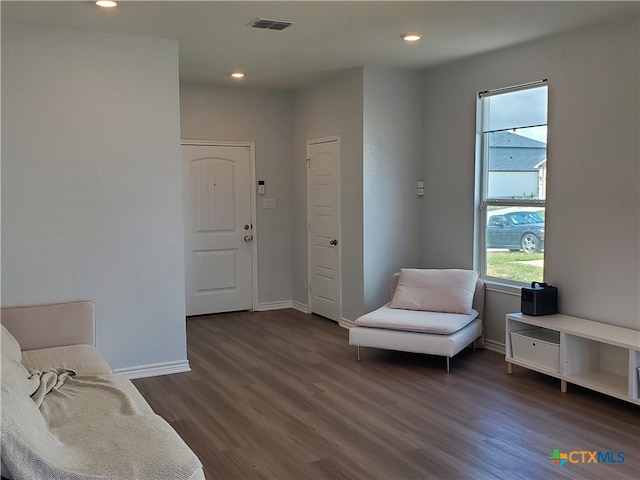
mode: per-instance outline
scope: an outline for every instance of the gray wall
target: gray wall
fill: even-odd
[[[473,267],[475,107],[477,91],[548,78],[550,97],[549,171],[546,252],[546,280],[560,287],[560,309],[565,313],[640,329],[640,269],[638,18],[628,18],[464,60],[424,72],[421,87],[412,73],[367,67],[346,70],[316,84],[291,92],[184,85],[178,102],[177,45],[174,41],[5,24],[2,33],[2,306],[88,299],[97,303],[98,345],[115,368],[185,360],[183,238],[181,209],[180,112],[183,138],[256,141],[256,173],[279,204],[271,212],[258,208],[259,302],[307,301],[306,187],[305,140],[337,134],[342,137],[342,230],[343,318],[351,320],[385,300],[388,273],[400,266],[418,263],[426,267]],[[517,292],[488,291],[486,338],[502,344],[505,312],[518,310]],[[415,182],[421,170],[425,183],[425,198],[415,197]],[[417,119],[422,94],[423,127],[403,120],[403,112]],[[419,229],[418,235],[404,235],[412,226]],[[413,143],[421,134],[425,139],[420,147]]]
[[[422,198],[417,196],[417,182],[422,179],[422,155],[423,141],[422,102],[423,76],[421,72],[397,69],[371,68],[364,68],[364,158],[363,162],[364,224],[364,311],[370,311],[382,305],[389,300],[390,275],[403,267],[420,267],[422,252]]]
[[[423,237],[425,267],[473,267],[473,199],[476,95],[478,91],[513,85],[545,78],[549,80],[549,153],[545,280],[560,287],[560,312],[617,325],[640,329],[640,311],[638,296],[640,291],[639,206],[639,28],[637,15],[465,60],[429,70],[425,74],[425,174],[426,188]],[[504,342],[504,313],[519,309],[517,298],[492,291],[487,298],[487,338],[499,343]]]
[[[2,25],[2,306],[49,303],[89,299],[96,303],[97,344],[114,369],[186,360],[183,241],[181,197],[179,131],[178,48],[176,41],[9,24]]]
[[[363,180],[362,169],[363,145],[363,68],[348,69],[322,82],[294,91],[293,130],[293,254],[293,301],[307,306],[308,298],[304,283],[307,277],[306,140],[334,135],[341,135],[341,209],[342,299],[342,317],[353,320],[364,312],[363,299]]]
[[[181,84],[180,89],[181,119],[182,138],[200,140],[255,141],[256,178],[265,181],[266,191],[264,197],[276,199],[277,209],[262,209],[262,196],[257,196],[258,280],[258,300],[260,304],[275,302],[290,302],[292,297],[292,189],[292,93],[288,91],[226,87],[190,84]]]

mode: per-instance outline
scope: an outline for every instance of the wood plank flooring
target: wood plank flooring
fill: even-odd
[[[133,381],[157,413],[168,420],[202,460],[207,479],[281,479],[615,479],[640,478],[640,410],[637,406],[570,385],[568,394],[561,394],[558,381],[514,366],[514,375],[507,375],[503,356],[486,350],[465,350],[451,360],[451,373],[445,373],[445,358],[362,348],[362,361],[357,364],[355,347],[348,346],[348,331],[330,320],[290,310],[229,314],[188,319],[187,328],[191,372]],[[624,452],[624,463],[567,463],[561,468],[549,460],[555,448],[561,452],[582,451]]]

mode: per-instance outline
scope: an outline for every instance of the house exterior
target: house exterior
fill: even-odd
[[[494,198],[544,198],[544,193],[546,189],[546,143],[506,131],[500,131],[489,134],[489,170],[488,179],[489,197]]]

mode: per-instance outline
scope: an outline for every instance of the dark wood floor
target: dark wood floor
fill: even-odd
[[[640,410],[637,406],[570,385],[568,394],[560,394],[559,381],[515,366],[513,375],[507,375],[503,356],[486,350],[462,352],[451,361],[451,374],[446,374],[444,358],[363,348],[361,363],[357,364],[355,348],[348,345],[348,331],[329,320],[291,310],[234,314],[188,319],[188,353],[192,372],[138,380],[134,382],[157,413],[166,418],[202,460],[207,479],[545,479],[549,478],[600,479],[640,478]],[[562,453],[581,451],[624,452],[624,463],[553,464],[548,458],[556,448]]]

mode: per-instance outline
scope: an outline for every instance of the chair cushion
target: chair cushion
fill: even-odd
[[[14,361],[20,363],[21,361],[21,348],[18,342],[12,334],[8,331],[4,325],[1,325],[1,346],[0,346],[3,357]]]
[[[88,375],[96,375],[109,374],[113,373],[109,365],[96,348],[90,345],[71,345],[26,351],[22,351],[22,363],[30,370],[37,370],[44,371],[52,368],[56,368],[72,370],[79,376]]]
[[[390,308],[412,310],[451,313],[470,314],[472,310],[472,305],[478,276],[477,272],[471,270],[451,269],[440,270],[434,269],[401,269],[398,284],[390,304]]]
[[[15,338],[3,325],[1,328],[1,374],[3,388],[9,385],[22,395],[28,398],[34,393],[38,386],[38,382],[30,380],[30,373],[21,362],[21,355],[20,346]]]
[[[472,309],[470,314],[447,313],[424,311],[405,310],[392,308],[388,304],[380,308],[358,318],[355,322],[357,326],[435,334],[449,335],[465,327],[478,316],[478,312]]]

